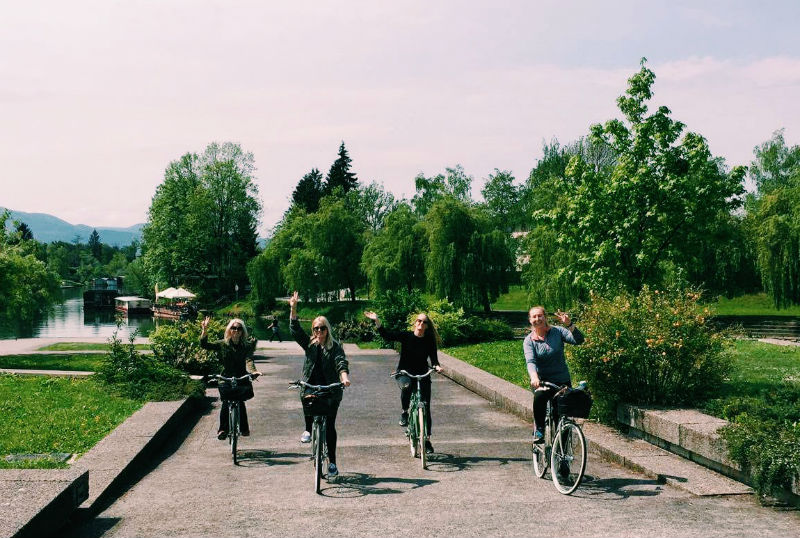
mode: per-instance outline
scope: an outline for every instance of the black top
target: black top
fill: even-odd
[[[439,365],[435,340],[429,333],[422,337],[416,337],[412,331],[390,331],[381,326],[378,331],[382,338],[388,341],[397,341],[401,343],[400,359],[398,363],[397,370],[405,370],[409,373],[415,375],[421,375],[426,373],[429,368],[428,359],[430,359],[430,367]]]

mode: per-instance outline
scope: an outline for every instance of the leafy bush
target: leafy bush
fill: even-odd
[[[180,369],[188,373],[202,375],[221,372],[221,366],[216,352],[201,349],[199,342],[199,337],[201,330],[200,324],[196,322],[178,322],[174,323],[163,324],[150,334],[150,339],[155,357],[169,366]],[[226,320],[219,320],[211,318],[208,328],[209,340],[215,340],[223,337]]]
[[[779,489],[790,489],[793,478],[800,473],[800,386],[795,382],[788,382],[776,390],[767,392],[757,397],[740,398],[728,403],[722,411],[723,417],[732,423],[719,432],[727,443],[730,457],[750,472],[756,491],[760,494],[776,493]]]
[[[713,331],[709,323],[711,312],[698,304],[700,293],[693,290],[654,291],[645,286],[638,295],[623,294],[610,301],[593,294],[580,317],[580,327],[587,340],[582,346],[569,346],[567,351],[573,373],[589,381],[595,399],[597,416],[602,420],[613,423],[617,404],[621,402],[634,404],[679,406],[707,398],[723,382],[731,367],[730,357],[724,353],[725,335]]]
[[[201,382],[191,379],[185,374],[152,355],[139,354],[134,348],[135,331],[130,337],[129,344],[123,344],[115,331],[109,341],[109,351],[101,368],[96,374],[100,380],[110,386],[122,396],[138,400],[166,401],[183,399],[188,396],[200,397],[204,392]]]
[[[474,316],[465,315],[464,310],[456,307],[446,300],[435,300],[428,305],[427,314],[436,326],[442,341],[442,346],[450,346],[468,343],[486,342],[500,340],[507,340],[513,338],[513,330],[507,323],[497,320],[489,320]],[[416,314],[412,314],[407,319],[407,324],[412,324]]]
[[[388,290],[373,302],[373,308],[380,318],[382,325],[391,330],[407,330],[409,326],[408,319],[410,313],[417,313],[423,310],[424,301],[418,291],[409,292],[403,289],[398,290]],[[394,343],[385,341],[378,336],[375,340],[379,342],[383,348],[394,348]]]
[[[379,338],[373,322],[365,319],[364,317],[364,321],[353,319],[344,321],[337,324],[333,327],[337,338],[341,341],[346,342],[370,342]]]

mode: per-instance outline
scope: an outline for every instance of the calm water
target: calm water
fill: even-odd
[[[83,310],[83,288],[68,288],[62,290],[62,298],[47,315],[30,324],[18,325],[0,319],[0,339],[43,337],[110,337],[117,328],[114,310]],[[147,315],[135,315],[127,318],[123,316],[118,335],[124,342],[134,330],[138,330],[137,336],[148,336],[158,325],[175,323],[171,320],[157,319]],[[256,337],[260,339],[269,338],[266,323],[259,319],[255,327],[249,327]]]

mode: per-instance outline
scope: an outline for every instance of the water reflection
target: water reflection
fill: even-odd
[[[22,324],[12,320],[0,320],[0,339],[43,337],[111,337],[116,329],[116,313],[112,310],[90,309],[84,310],[83,299],[84,288],[63,288],[61,301],[53,306],[49,313],[32,323]],[[136,330],[138,336],[148,336],[158,325],[175,323],[175,321],[157,318],[147,315],[132,315],[128,317],[122,316],[118,337],[124,341]],[[264,320],[257,320],[254,327],[248,325],[255,337],[261,339],[268,338],[269,331]]]

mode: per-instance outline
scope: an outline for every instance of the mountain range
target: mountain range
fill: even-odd
[[[95,227],[82,224],[73,225],[52,215],[41,213],[29,213],[9,210],[11,217],[6,224],[10,229],[13,220],[23,222],[28,226],[36,240],[43,243],[49,243],[58,241],[71,242],[77,240],[81,243],[87,243],[92,231],[96,229],[100,237],[101,242],[108,245],[120,247],[130,245],[133,240],[141,240],[141,231],[144,223],[136,224],[127,228],[111,227]],[[0,213],[4,210],[1,206]]]

